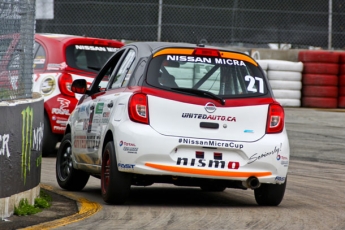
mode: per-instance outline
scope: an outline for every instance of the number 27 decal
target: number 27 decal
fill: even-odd
[[[264,93],[263,81],[264,80],[258,77],[254,77],[247,75],[245,77],[245,81],[249,81],[249,83],[247,87],[247,90],[251,92],[257,92],[257,88],[255,86],[255,81],[258,81],[259,83],[259,91],[260,93]]]

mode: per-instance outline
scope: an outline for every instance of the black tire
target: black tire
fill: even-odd
[[[71,148],[72,150],[71,139],[71,133],[67,133],[63,138],[57,153],[56,166],[56,178],[58,183],[61,188],[72,191],[79,191],[83,189],[87,183],[89,179],[90,175],[87,173],[77,169],[73,168],[72,159],[72,155]]]
[[[258,188],[254,190],[255,199],[258,205],[263,206],[278,206],[281,202],[283,199],[285,192],[287,181],[287,177],[285,181],[283,184],[263,184]]]
[[[129,173],[120,172],[118,169],[114,145],[112,141],[107,143],[103,152],[102,162],[101,181],[101,188],[103,200],[107,203],[112,204],[124,204],[129,195],[131,184],[131,174]]]
[[[225,186],[217,185],[204,185],[200,186],[201,189],[206,192],[223,192],[226,188]]]
[[[337,98],[319,97],[302,97],[301,101],[302,103],[302,107],[306,107],[321,108],[337,108],[338,104],[338,100]]]
[[[45,113],[44,118],[44,133],[42,143],[42,156],[47,156],[51,154],[55,155],[57,153],[57,149],[55,149],[55,147],[60,138],[60,135],[59,135],[52,133],[52,131],[48,116]]]

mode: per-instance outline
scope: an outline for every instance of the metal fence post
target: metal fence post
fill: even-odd
[[[329,21],[328,26],[328,50],[331,50],[332,48],[332,0],[329,0],[329,14],[328,23]]]
[[[161,31],[162,15],[162,8],[163,0],[159,0],[159,4],[158,19],[158,26],[157,37],[157,41],[161,41]]]

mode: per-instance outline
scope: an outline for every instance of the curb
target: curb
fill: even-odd
[[[78,202],[78,206],[79,212],[70,216],[55,220],[36,225],[31,226],[26,228],[21,229],[24,230],[39,230],[50,229],[59,227],[79,221],[85,219],[98,212],[102,209],[101,205],[95,202],[92,202],[84,198],[82,198],[64,191],[54,191],[52,186],[43,184],[40,184],[41,188],[48,190],[76,201]]]

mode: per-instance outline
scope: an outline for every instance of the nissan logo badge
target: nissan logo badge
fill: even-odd
[[[216,107],[213,103],[209,102],[205,105],[205,109],[208,113],[212,113],[216,111]]]

